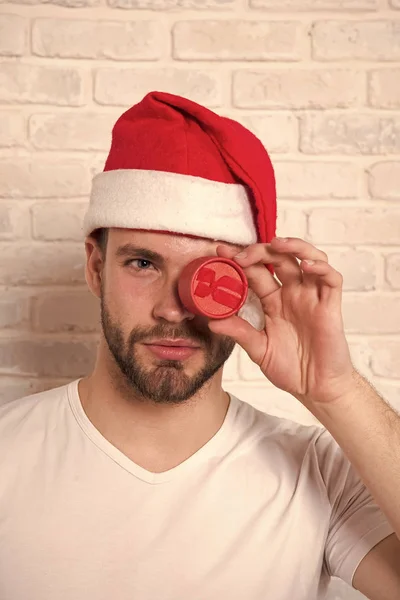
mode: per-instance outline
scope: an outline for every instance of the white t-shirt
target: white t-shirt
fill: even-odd
[[[328,431],[318,426],[307,426],[263,413],[233,396],[224,423],[215,436],[190,458],[167,472],[153,474],[137,465],[103,437],[87,417],[78,398],[78,380],[62,387],[11,402],[0,408],[0,600],[222,600],[312,600],[323,597],[332,574],[351,584],[356,567],[372,547],[394,531]]]

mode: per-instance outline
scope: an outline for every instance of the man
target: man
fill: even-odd
[[[114,127],[112,144],[104,172],[95,178],[85,225],[88,287],[101,302],[102,331],[94,373],[66,386],[4,405],[0,412],[0,600],[217,600],[310,600],[323,597],[331,576],[338,576],[374,600],[400,599],[400,419],[353,368],[344,334],[341,313],[341,276],[329,265],[326,255],[301,239],[275,239],[276,214],[274,174],[267,153],[257,138],[237,123],[178,96],[153,92],[121,116]],[[190,313],[178,295],[178,282],[184,266],[200,256],[231,258],[244,270],[252,292],[244,312],[225,319],[211,319]],[[320,420],[324,427],[306,426],[260,412],[222,390],[222,369],[236,342],[240,344],[272,383],[292,394]]]

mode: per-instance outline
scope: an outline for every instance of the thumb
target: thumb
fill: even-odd
[[[266,350],[267,340],[265,331],[260,331],[256,329],[245,320],[235,315],[225,319],[209,320],[208,325],[209,329],[216,334],[230,337],[244,349],[252,360],[258,365],[260,365],[265,354]]]

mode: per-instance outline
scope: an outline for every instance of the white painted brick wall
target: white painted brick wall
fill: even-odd
[[[369,72],[368,79],[368,97],[370,106],[375,108],[392,109],[400,108],[400,69],[395,69],[389,68],[378,70],[374,69]]]
[[[156,21],[131,21],[127,22],[115,21],[100,21],[57,18],[59,19],[38,19],[33,22],[32,29],[32,53],[38,56],[53,58],[75,58],[104,59],[134,61],[139,60],[155,60],[161,58],[162,50],[159,40],[163,34],[163,28],[161,23]]]
[[[198,60],[224,61],[235,60],[298,61],[307,53],[305,30],[301,23],[281,21],[274,22],[266,21],[235,20],[222,20],[182,21],[174,25],[172,30],[173,48],[172,58],[183,60]]]
[[[366,93],[365,72],[352,68],[335,68],[328,66],[321,67],[313,65],[301,63],[296,70],[294,65],[283,69],[271,67],[267,68],[255,67],[237,70],[233,76],[233,103],[237,108],[270,109],[313,109],[346,108],[358,106],[363,102]]]
[[[112,125],[121,112],[154,88],[187,96],[243,123],[257,134],[270,151],[276,170],[279,203],[278,234],[303,237],[326,251],[332,264],[344,274],[343,314],[354,363],[397,409],[400,403],[400,0],[9,0],[0,0],[0,297],[0,403],[64,383],[91,370],[99,325],[98,303],[87,291],[84,276],[85,258],[80,230],[93,174],[101,170],[109,146]],[[225,369],[225,387],[263,410],[307,423],[315,420],[299,403],[267,382],[244,352],[237,347]],[[331,588],[329,600],[355,599],[362,597],[337,580]]]
[[[330,21],[315,22],[312,31],[312,38],[313,58],[317,60],[368,60],[391,61],[400,60],[400,21],[392,20],[366,21]]]

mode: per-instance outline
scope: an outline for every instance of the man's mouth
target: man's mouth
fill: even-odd
[[[152,340],[143,344],[156,356],[161,359],[168,360],[184,360],[194,355],[201,347],[198,343],[188,339],[173,339],[164,338]]]
[[[189,339],[181,338],[162,338],[156,339],[144,343],[151,345],[165,346],[188,347],[198,348],[201,345],[197,342],[193,341]]]

